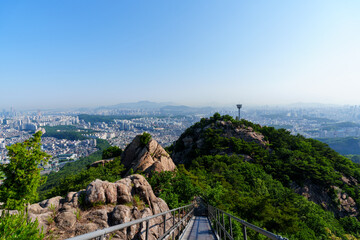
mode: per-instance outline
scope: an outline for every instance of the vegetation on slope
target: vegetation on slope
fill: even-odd
[[[148,180],[156,196],[162,198],[168,205],[170,209],[172,209],[189,204],[190,204],[194,197],[200,193],[200,189],[192,183],[190,176],[191,174],[185,169],[183,165],[179,165],[175,172],[168,171],[158,172],[154,172]]]
[[[86,189],[89,183],[97,179],[111,181],[109,182],[114,182],[121,179],[121,174],[125,169],[121,163],[120,157],[116,157],[113,161],[107,163],[106,162],[104,166],[100,165],[96,167],[92,167],[83,170],[76,174],[69,175],[59,180],[59,184],[57,184],[53,187],[47,191],[44,197],[46,199],[56,196],[66,196],[67,193],[73,191],[78,191],[82,189]]]
[[[345,157],[346,157],[352,161],[353,162],[359,164],[360,162],[360,155],[356,155],[350,154],[349,155],[345,155]]]
[[[77,174],[88,167],[92,163],[102,159],[102,154],[104,150],[110,147],[110,144],[105,140],[97,139],[97,147],[99,150],[92,154],[86,157],[81,158],[75,162],[67,163],[60,171],[56,172],[52,172],[47,175],[47,179],[46,183],[40,186],[38,190],[40,199],[44,199],[48,196],[47,192],[53,188],[59,187],[62,183],[61,180],[73,175]]]

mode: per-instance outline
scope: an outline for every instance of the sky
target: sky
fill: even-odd
[[[10,109],[88,107],[140,101],[171,102],[193,106],[224,105],[239,103],[246,105],[265,105],[315,102],[329,104],[360,104],[360,0],[335,1],[329,0],[270,0],[245,1],[237,0],[150,0],[55,0],[51,1],[1,0],[0,5],[0,109]]]

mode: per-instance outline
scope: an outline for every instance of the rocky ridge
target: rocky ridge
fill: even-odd
[[[153,215],[169,210],[167,205],[164,200],[155,196],[151,187],[144,177],[138,174],[133,174],[114,183],[98,180],[91,182],[86,189],[78,192],[69,192],[65,198],[59,196],[34,204],[28,206],[29,219],[33,220],[38,219],[39,223],[39,227],[43,228],[49,238],[64,239],[94,231],[108,227]],[[112,239],[145,239],[144,224],[137,224],[129,228],[116,232]],[[162,217],[151,219],[150,226],[151,226],[149,239],[156,239],[163,232]]]
[[[157,172],[166,171],[174,171],[176,167],[173,161],[170,156],[162,147],[156,140],[152,139],[145,145],[141,143],[141,135],[137,135],[133,140],[126,148],[122,154],[121,159],[122,163],[127,170],[133,169],[134,172],[138,171],[143,172],[148,175],[153,171]]]

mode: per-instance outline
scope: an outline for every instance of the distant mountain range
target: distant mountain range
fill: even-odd
[[[151,109],[149,110],[159,109],[165,106],[170,105],[174,105],[174,104],[170,102],[166,102],[160,103],[148,101],[139,101],[139,102],[121,103],[118,104],[105,107],[103,108],[114,109]]]
[[[213,114],[214,108],[210,107],[193,107],[182,105],[177,105],[173,103],[169,102],[160,102],[160,103],[148,101],[141,101],[137,102],[127,103],[122,103],[114,105],[108,106],[99,107],[98,109],[111,109],[136,110],[134,109],[141,110],[160,111],[161,113],[168,114],[186,114],[190,113],[195,114],[193,113],[208,114]]]

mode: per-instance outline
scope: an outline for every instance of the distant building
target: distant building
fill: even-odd
[[[60,160],[69,160],[73,159],[73,160],[77,159],[77,154],[61,154],[63,155],[59,155],[57,158]]]

